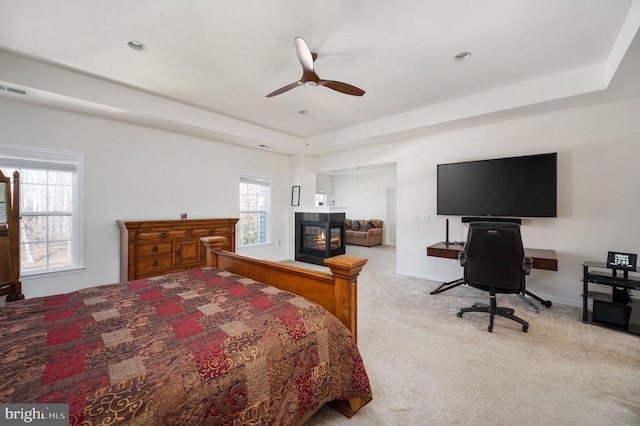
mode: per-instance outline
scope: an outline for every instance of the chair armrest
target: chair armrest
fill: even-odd
[[[458,257],[459,263],[460,261],[460,266],[464,266],[466,263],[466,253],[464,252],[459,252]]]
[[[533,259],[531,257],[525,256],[523,262],[524,262],[524,266],[525,274],[528,275],[530,274],[532,267],[533,263]]]

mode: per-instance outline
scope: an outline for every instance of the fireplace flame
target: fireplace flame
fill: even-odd
[[[327,235],[325,231],[322,231],[317,233],[308,233],[305,238],[305,242],[304,246],[310,248],[319,250],[323,250],[327,249],[327,239],[329,243],[329,248],[332,250],[340,248],[342,246],[341,235],[334,235],[332,231],[329,241]]]

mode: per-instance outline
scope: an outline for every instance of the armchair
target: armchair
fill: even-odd
[[[473,287],[489,292],[490,304],[486,305],[477,303],[470,307],[460,309],[456,316],[461,317],[468,312],[484,312],[490,315],[488,331],[492,333],[495,315],[505,317],[521,324],[523,332],[528,332],[529,323],[514,315],[514,309],[497,306],[496,293],[504,293],[523,294],[525,290],[525,276],[530,273],[533,262],[531,258],[525,256],[520,231],[520,225],[515,223],[495,222],[471,222],[464,251],[459,254],[460,263],[464,270],[464,282]]]

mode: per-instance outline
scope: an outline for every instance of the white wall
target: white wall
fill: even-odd
[[[445,216],[436,216],[436,165],[440,163],[550,152],[558,152],[558,218],[525,219],[521,228],[526,247],[556,250],[559,261],[559,272],[534,270],[528,280],[528,288],[537,294],[558,302],[576,305],[581,303],[581,262],[588,260],[605,261],[608,249],[640,254],[640,200],[638,186],[640,179],[640,97],[626,100],[477,126],[357,150],[357,156],[352,151],[317,158],[317,170],[340,169],[365,164],[397,162],[397,273],[441,281],[458,278],[462,272],[455,261],[426,256],[426,246],[445,239]],[[465,240],[466,228],[457,217],[450,217],[450,240]],[[420,220],[409,220],[417,215]]]
[[[333,192],[333,176],[327,174],[321,173],[316,174],[316,192],[325,192],[327,197],[327,202],[329,206],[334,205],[331,201],[332,197],[335,199]],[[335,205],[338,205],[337,202]]]
[[[317,171],[336,170],[368,164],[397,163],[397,273],[442,281],[457,278],[461,273],[459,266],[452,261],[426,256],[426,246],[444,239],[445,217],[436,216],[436,167],[437,163],[547,152],[559,152],[559,214],[557,218],[524,220],[522,232],[526,247],[556,249],[559,259],[559,272],[534,270],[527,283],[531,290],[556,302],[579,304],[581,291],[581,261],[604,259],[608,250],[640,253],[640,198],[638,194],[640,146],[640,97],[611,103],[494,123],[375,146],[318,158],[308,176]],[[239,252],[254,256],[277,260],[288,258],[292,243],[291,172],[293,162],[289,157],[73,113],[49,109],[1,97],[0,102],[0,143],[50,148],[84,153],[84,217],[85,271],[39,279],[23,278],[26,297],[70,291],[86,286],[118,281],[119,249],[116,219],[154,219],[177,218],[180,212],[187,211],[190,218],[237,216],[237,182],[241,173],[273,178],[274,240],[282,240],[282,246],[269,245]],[[464,240],[466,229],[457,218],[451,218],[451,239]]]
[[[384,221],[383,245],[395,241],[388,233],[394,227],[390,223],[387,209],[388,203],[388,191],[396,188],[396,169],[394,165],[389,167],[372,169],[364,168],[353,173],[343,173],[332,176],[332,196],[335,200],[337,206],[347,207],[346,215],[347,219],[378,219]]]
[[[351,219],[377,219],[386,220],[387,215],[386,206],[387,190],[395,188],[396,184],[396,171],[394,167],[384,169],[359,171],[355,173],[343,174],[338,174],[333,177],[333,196],[336,201],[336,205],[348,207],[347,217]]]
[[[313,157],[302,155],[290,155],[291,166],[292,185],[300,185],[300,206],[315,206],[316,178],[316,174],[314,170],[315,161]]]
[[[109,120],[41,107],[0,97],[0,116],[2,120],[0,131],[0,143],[81,152],[84,160],[83,203],[84,263],[86,267],[83,271],[39,278],[22,277],[23,291],[27,298],[71,291],[91,285],[117,282],[119,275],[119,234],[115,220],[178,219],[180,212],[187,212],[190,218],[238,217],[238,184],[241,173],[272,179],[273,241],[282,240],[282,245],[270,244],[249,249],[237,249],[240,253],[276,260],[288,259],[292,211],[290,205],[291,188],[290,161],[288,156],[234,146]]]

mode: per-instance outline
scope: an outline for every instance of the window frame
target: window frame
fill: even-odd
[[[324,191],[316,191],[315,194],[315,206],[320,207],[328,206],[328,202],[327,193]],[[322,204],[319,203],[323,202],[322,203]]]
[[[237,247],[252,247],[271,243],[272,239],[271,226],[271,215],[272,184],[271,179],[267,178],[247,175],[241,175],[239,179],[238,193],[239,197],[238,200],[239,212],[238,233],[236,243]],[[260,241],[253,243],[244,243],[244,229],[243,214],[247,213],[264,213],[265,217],[264,224],[264,241]],[[243,184],[250,184],[264,186],[267,190],[264,210],[258,209],[251,209],[243,210],[242,207],[243,203],[242,196],[243,198],[242,187]]]
[[[82,180],[83,173],[82,162],[83,157],[81,153],[41,148],[0,144],[0,165],[12,175],[14,170],[31,169],[37,169],[57,172],[64,171],[72,173],[71,189],[72,193],[71,228],[71,264],[63,266],[48,266],[49,260],[49,254],[47,254],[47,267],[29,270],[23,270],[21,258],[20,277],[27,277],[43,276],[63,272],[84,269],[84,254],[82,232]],[[59,212],[52,211],[38,212],[21,212],[21,216],[60,216]],[[22,181],[19,189],[22,193]],[[47,245],[51,241],[47,238]],[[21,203],[23,198],[21,193]]]

